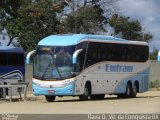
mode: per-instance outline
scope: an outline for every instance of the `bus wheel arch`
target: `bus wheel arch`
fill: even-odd
[[[84,94],[79,96],[79,99],[82,100],[89,100],[91,97],[92,91],[91,82],[89,81],[88,80],[85,84],[84,90]]]

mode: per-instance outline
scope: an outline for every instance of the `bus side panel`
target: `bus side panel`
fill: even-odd
[[[90,82],[91,84],[91,90],[92,94],[100,94],[105,93],[104,85],[103,81],[102,76],[101,66],[97,64],[98,65],[94,65],[86,69],[80,74],[76,77],[77,81],[76,79],[76,92],[75,90],[76,95],[79,95],[84,94],[84,89],[86,82]]]
[[[149,74],[147,74],[149,70],[149,68],[145,69],[147,70],[142,71],[142,72],[135,75],[131,77],[129,77],[123,80],[121,80],[115,88],[115,91],[113,92],[114,94],[121,93],[125,93],[126,91],[126,86],[128,81],[131,81],[132,85],[132,88],[136,80],[137,82],[138,80],[139,86],[139,92],[143,92],[148,91],[149,87]]]
[[[8,66],[10,67],[6,66],[2,67],[1,65],[0,70],[0,84],[4,85],[5,84],[18,83],[19,81],[23,81],[24,83],[25,79],[25,67],[23,66],[17,66],[19,67],[13,66]],[[12,91],[13,93],[11,94],[16,95],[18,94],[17,87],[12,87]],[[10,92],[8,90],[7,94],[8,93],[7,95],[9,95]]]
[[[83,94],[84,92],[84,87],[86,82],[89,81],[91,82],[91,88],[92,94],[110,94],[125,93],[126,91],[126,86],[128,81],[131,81],[133,88],[135,81],[138,81],[139,85],[139,92],[144,92],[148,90],[149,76],[149,61],[148,61],[144,63],[142,63],[116,62],[104,62],[98,63],[87,68],[78,76],[77,75],[76,88],[76,94]],[[129,67],[130,69],[130,65],[132,67],[133,65],[133,70],[127,70],[126,67]],[[125,68],[123,71],[122,68]],[[115,67],[116,65],[116,69]]]

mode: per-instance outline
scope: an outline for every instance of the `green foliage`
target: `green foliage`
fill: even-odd
[[[38,0],[34,2],[30,1],[23,1],[21,0],[22,3],[19,7],[14,8],[14,6],[17,6],[17,1],[13,1],[15,2],[15,4],[11,4],[12,9],[13,8],[10,12],[7,7],[5,8],[4,8],[6,13],[9,15],[4,23],[4,25],[7,30],[10,37],[10,43],[9,41],[8,46],[16,36],[17,38],[18,36],[20,45],[27,51],[29,51],[33,49],[35,49],[36,45],[40,39],[41,39],[51,34],[54,34],[59,33],[59,27],[60,23],[57,18],[56,13],[57,11],[58,13],[60,9],[54,9],[52,2],[49,0]],[[9,2],[4,2],[4,4],[5,4]]]
[[[159,88],[160,86],[160,80],[156,80],[154,81],[150,81],[149,87],[152,88]]]
[[[59,33],[59,27],[60,23],[56,17],[56,13],[54,9],[53,10],[52,2],[46,2],[46,0],[40,0],[37,2],[32,2],[22,6],[18,11],[19,17],[17,18],[19,22],[17,25],[19,27],[20,33],[19,37],[21,46],[22,46],[26,49],[25,50],[29,51],[33,49],[35,49],[36,45],[38,42],[38,41],[47,36],[51,34],[55,34]]]
[[[151,53],[150,54],[150,59],[153,60],[157,60],[158,50],[159,49],[154,48],[153,52]]]
[[[15,37],[18,37],[19,33],[19,32],[16,25],[19,22],[15,19],[18,17],[18,12],[17,12],[20,7],[24,2],[24,0],[4,0],[0,1],[0,31],[1,31],[5,28],[7,29],[8,33],[8,35],[10,38],[8,45],[10,45]]]
[[[103,15],[103,10],[97,5],[92,6],[88,5],[89,6],[85,6],[80,8],[73,12],[65,19],[63,23],[64,27],[64,33],[88,33],[92,34],[97,32],[98,31],[102,31],[100,30],[104,31],[103,26],[104,22],[105,24],[106,19]]]
[[[117,15],[119,14],[115,14],[109,19],[109,23],[115,30],[115,34],[123,33],[122,34],[122,35],[124,39],[133,40],[143,41],[147,41],[151,39],[152,39],[152,35],[148,34],[143,34],[142,29],[142,27],[139,21],[137,20],[130,20],[130,18],[129,17],[121,16]]]
[[[12,18],[10,17],[14,16],[17,16],[17,11],[19,8],[24,2],[24,0],[1,0],[0,2],[0,6],[1,14],[3,14],[3,16],[8,17]]]

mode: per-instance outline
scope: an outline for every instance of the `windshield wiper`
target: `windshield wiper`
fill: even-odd
[[[56,70],[61,80],[62,78],[63,80],[63,78],[58,68],[55,63],[56,61],[56,53],[54,56],[54,67]],[[52,59],[53,59],[53,58],[52,57]]]
[[[63,78],[57,66],[55,64],[54,66],[56,69],[60,78],[60,79],[64,79]]]
[[[51,63],[51,59],[45,70],[41,77],[42,81],[44,78],[45,74],[47,71]]]

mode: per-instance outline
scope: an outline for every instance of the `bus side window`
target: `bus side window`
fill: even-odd
[[[107,53],[107,58],[105,58],[109,61],[113,60],[115,55],[114,54],[114,50],[113,45],[109,44],[108,46],[107,44],[107,51],[106,49]]]
[[[7,54],[3,53],[0,53],[0,65],[2,66],[6,66],[7,64]]]
[[[8,65],[15,66],[19,65],[18,64],[18,54],[13,53],[9,53],[8,56]],[[11,62],[11,60],[12,60],[12,61]]]
[[[90,43],[88,49],[85,63],[85,67],[88,67],[92,65],[93,63],[94,65],[94,60],[96,55],[95,50],[93,44],[94,43]]]
[[[85,52],[83,51],[78,55],[76,67],[76,72],[81,72],[83,69],[85,56]]]
[[[19,54],[18,57],[18,62],[19,66],[23,66],[24,64],[24,55],[23,54]]]

